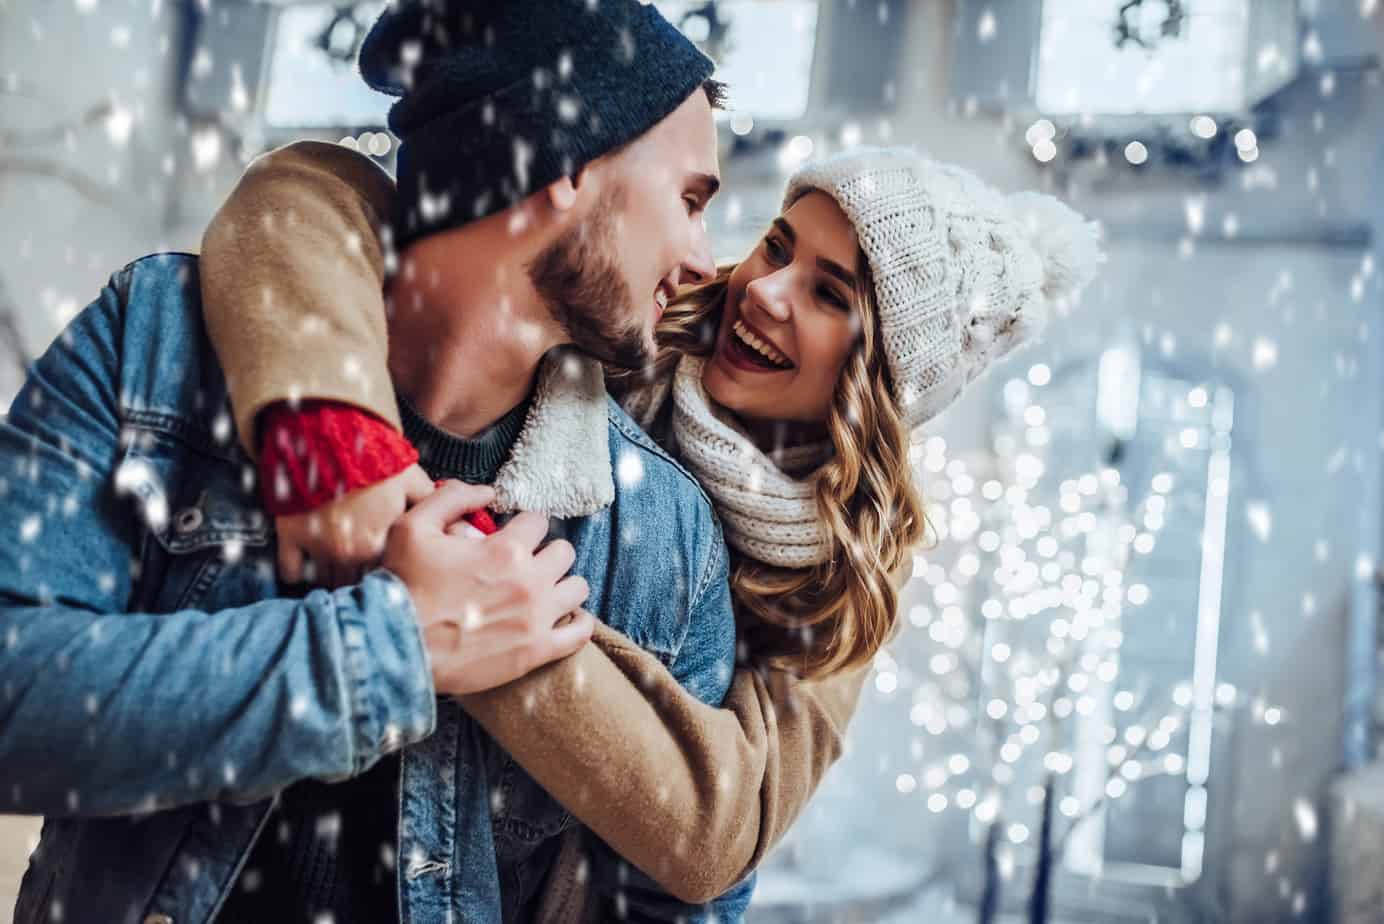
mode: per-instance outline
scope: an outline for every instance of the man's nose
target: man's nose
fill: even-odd
[[[698,221],[689,252],[680,266],[679,284],[707,282],[714,278],[716,270],[711,251],[709,236],[703,222]]]

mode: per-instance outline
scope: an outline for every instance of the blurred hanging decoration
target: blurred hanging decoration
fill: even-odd
[[[1187,20],[1187,14],[1182,0],[1125,0],[1120,4],[1114,30],[1116,48],[1123,48],[1127,42],[1132,42],[1145,49],[1152,49],[1163,39],[1180,37]]]
[[[386,4],[378,0],[353,3],[296,1],[289,3],[218,3],[215,15],[198,15],[194,20],[189,69],[183,94],[183,105],[190,118],[217,125],[240,138],[247,154],[302,137],[304,133],[377,131],[386,125],[390,98],[373,90],[360,77],[354,64],[365,36]]]
[[[958,71],[953,94],[961,111],[1003,110],[1028,127],[1023,139],[1036,162],[1062,174],[1060,180],[1096,188],[1142,182],[1157,183],[1170,171],[1211,184],[1241,178],[1240,172],[1259,162],[1259,143],[1240,143],[1242,138],[1270,142],[1281,132],[1280,95],[1304,76],[1317,80],[1316,65],[1305,65],[1296,0],[1046,0],[1010,12],[1003,42],[982,40],[969,28],[958,29]],[[962,0],[965,13],[978,16],[981,0]],[[1251,174],[1266,172],[1262,163]]]
[[[335,7],[325,26],[312,41],[312,46],[320,51],[330,60],[348,68],[354,69],[360,47],[379,13],[379,3],[359,3],[354,5]]]
[[[729,50],[729,40],[732,22],[726,17],[718,0],[706,0],[706,2],[685,11],[676,21],[676,25],[710,57],[716,61],[722,61]]]

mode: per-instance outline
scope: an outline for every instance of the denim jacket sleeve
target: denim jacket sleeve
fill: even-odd
[[[709,517],[709,534],[700,578],[690,598],[687,634],[669,668],[684,688],[708,704],[719,705],[728,690],[734,666],[735,628],[730,588],[728,555],[718,528]],[[647,875],[622,859],[603,843],[596,843],[593,852],[593,881],[603,913],[613,919],[646,922],[686,922],[692,924],[734,924],[742,919],[753,893],[755,878],[753,873],[719,897],[703,905],[691,905],[672,897]]]
[[[429,735],[436,719],[430,672],[406,588],[388,572],[376,571],[355,586],[298,599],[266,599],[223,611],[128,612],[136,588],[142,528],[118,495],[114,469],[122,441],[120,385],[128,340],[140,334],[128,320],[128,267],[60,336],[32,368],[0,433],[0,560],[0,812],[53,815],[124,815],[205,800],[254,801],[303,778],[338,779],[365,771],[384,754]]]

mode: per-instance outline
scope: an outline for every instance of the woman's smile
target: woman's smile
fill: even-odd
[[[794,364],[788,356],[774,341],[740,317],[735,317],[728,326],[716,358],[735,369],[755,374],[776,373],[793,370]]]

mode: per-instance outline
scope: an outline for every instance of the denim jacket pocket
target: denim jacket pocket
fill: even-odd
[[[495,748],[500,768],[491,795],[491,824],[502,889],[504,921],[518,920],[524,916],[522,911],[533,898],[545,875],[560,834],[576,823],[571,815],[527,774],[511,756]]]
[[[502,766],[497,785],[492,791],[492,826],[497,839],[497,848],[507,853],[507,847],[516,848],[520,854],[525,854],[546,840],[555,836],[573,823],[572,816],[530,777],[514,759],[507,754],[501,754]]]
[[[141,545],[140,566],[146,578],[160,576],[161,580],[142,580],[141,586],[157,589],[157,599],[145,600],[141,608],[161,613],[191,608],[213,610],[247,604],[274,594],[274,569],[271,551],[272,529],[267,515],[260,509],[253,481],[246,478],[245,467],[212,455],[200,456],[172,446],[173,436],[141,430],[126,449],[115,471],[115,490],[132,504],[145,538]]]

